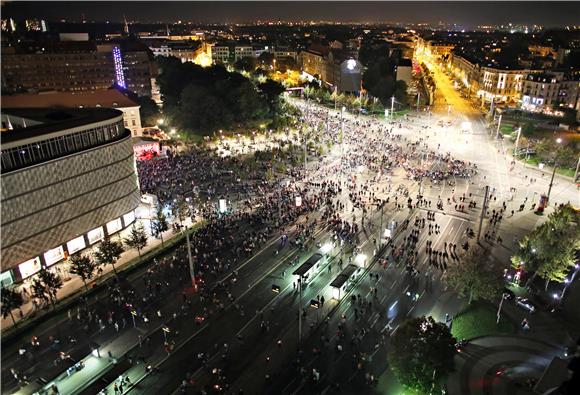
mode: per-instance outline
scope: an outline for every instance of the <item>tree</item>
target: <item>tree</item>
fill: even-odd
[[[235,61],[234,65],[235,69],[244,71],[249,72],[253,71],[256,69],[257,63],[256,59],[253,57],[243,57]]]
[[[427,394],[431,392],[436,384],[445,378],[447,374],[454,369],[454,357],[456,353],[455,340],[446,325],[437,322],[431,317],[410,318],[402,324],[392,338],[391,347],[388,354],[388,360],[395,375],[404,386],[423,394]]]
[[[32,293],[35,298],[43,300],[46,303],[52,304],[54,310],[56,307],[56,296],[58,291],[63,285],[61,278],[57,275],[43,267],[38,273],[34,279],[32,285]]]
[[[9,314],[14,324],[16,327],[16,322],[12,312],[15,309],[19,309],[23,304],[23,298],[21,293],[15,290],[8,288],[2,288],[1,293],[1,310],[3,318],[6,318]]]
[[[182,224],[183,226],[183,222],[189,215],[189,206],[187,202],[184,200],[180,199],[172,205],[172,212],[173,218],[178,220],[181,226]]]
[[[94,254],[96,260],[98,264],[103,265],[112,265],[114,272],[117,277],[118,274],[115,265],[124,250],[121,242],[113,241],[108,238],[103,240],[97,250]]]
[[[538,275],[547,281],[546,284],[550,281],[563,282],[568,272],[575,264],[574,253],[580,246],[580,213],[568,204],[559,207],[549,216],[547,221],[534,229],[520,241],[518,251],[511,257],[512,265],[518,269],[522,268],[533,274],[529,279],[527,285],[531,284]]]
[[[492,299],[501,294],[502,286],[502,269],[498,267],[495,263],[488,263],[489,254],[485,249],[478,245],[474,245],[462,258],[460,262],[449,266],[447,273],[447,282],[452,287],[463,297],[469,294],[469,305],[473,301],[481,298]]]
[[[265,118],[268,114],[267,102],[258,92],[250,80],[239,73],[229,72],[224,67],[214,66],[199,70],[195,69],[190,70],[193,76],[187,75],[184,79],[177,96],[173,85],[169,84],[170,88],[168,95],[164,97],[164,114],[176,126],[188,133],[193,133],[199,135],[209,135],[220,129],[228,129],[254,123]]]
[[[157,211],[156,216],[152,221],[153,236],[161,238],[162,246],[164,241],[162,233],[168,230],[168,223],[165,215],[160,206]]]
[[[88,291],[87,281],[93,278],[94,273],[96,269],[96,263],[89,256],[85,255],[78,254],[70,256],[70,264],[69,273],[79,276],[83,282],[85,289]]]
[[[281,73],[285,73],[289,71],[293,71],[298,70],[298,66],[295,60],[291,57],[285,57],[277,59],[277,70],[281,72]]]
[[[145,231],[142,225],[136,226],[134,224],[128,237],[124,239],[125,244],[131,248],[136,248],[140,258],[141,256],[141,251],[147,244],[147,236]]]
[[[269,79],[265,82],[258,85],[259,90],[264,94],[267,100],[271,113],[274,114],[277,108],[279,100],[279,96],[286,90],[283,85],[271,79]]]
[[[160,118],[161,118],[161,114],[157,105],[151,98],[144,96],[138,97],[138,103],[140,106],[139,110],[142,124],[144,126],[155,126]]]
[[[265,51],[260,54],[258,58],[258,62],[262,65],[269,66],[273,64],[274,56],[271,52],[267,52]]]

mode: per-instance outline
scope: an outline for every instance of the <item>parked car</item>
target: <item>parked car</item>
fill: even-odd
[[[517,297],[516,301],[516,305],[517,305],[530,313],[534,313],[536,309],[534,305],[529,299],[521,297]]]

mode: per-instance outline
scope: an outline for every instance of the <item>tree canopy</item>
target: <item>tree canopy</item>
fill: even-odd
[[[501,294],[503,283],[502,276],[503,272],[502,268],[494,262],[488,262],[489,253],[480,246],[476,244],[462,258],[459,263],[450,264],[447,273],[447,282],[462,296],[469,296],[469,305],[474,300],[483,298],[492,299]]]
[[[549,216],[547,221],[534,229],[520,241],[518,251],[512,257],[512,265],[517,268],[522,268],[526,271],[535,274],[529,279],[530,283],[537,275],[548,281],[562,282],[575,263],[574,256],[575,252],[580,246],[580,213],[568,204],[560,206]]]
[[[70,257],[70,265],[69,272],[80,277],[83,282],[85,289],[88,290],[87,281],[92,279],[97,266],[95,262],[89,256],[85,255],[78,254]]]
[[[428,394],[454,368],[454,357],[456,353],[455,340],[446,325],[437,322],[431,317],[419,317],[407,320],[401,325],[392,337],[392,345],[388,354],[388,360],[395,375],[404,386],[423,394]]]
[[[158,123],[156,122],[161,118],[161,114],[157,105],[151,98],[144,96],[138,97],[138,102],[140,106],[139,110],[142,124],[142,126],[154,126]]]
[[[62,279],[57,275],[43,267],[34,278],[32,285],[32,295],[36,298],[52,304],[53,308],[55,309],[57,291],[63,286]]]
[[[229,72],[222,66],[217,65],[212,67],[204,68],[188,62],[184,63],[172,60],[165,60],[160,67],[162,71],[158,79],[161,93],[164,101],[164,114],[169,118],[171,123],[187,134],[209,135],[220,129],[227,129],[256,123],[268,116],[268,100],[261,95],[249,79],[236,72]]]
[[[112,239],[104,239],[101,243],[97,250],[94,254],[96,260],[98,264],[102,265],[106,265],[108,264],[112,265],[115,275],[117,275],[115,264],[121,255],[124,250],[121,242],[110,240]]]
[[[391,105],[391,97],[395,96],[398,102],[406,103],[406,93],[407,87],[405,81],[396,81],[396,75],[395,71],[397,60],[395,56],[389,58],[389,46],[385,43],[379,43],[364,41],[361,47],[360,60],[366,67],[362,77],[363,81],[363,87],[373,96],[379,99],[383,106]]]
[[[23,305],[24,301],[21,293],[15,290],[8,288],[3,288],[1,291],[1,307],[2,317],[5,318],[9,315],[12,320],[14,325],[16,325],[16,322],[12,312],[15,309],[19,309]]]

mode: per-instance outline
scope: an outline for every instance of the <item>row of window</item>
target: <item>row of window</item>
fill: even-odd
[[[56,247],[51,249],[40,255],[26,261],[17,266],[20,278],[23,279],[29,278],[41,270],[42,266],[49,267],[67,258],[71,255],[84,249],[125,228],[135,221],[135,215],[134,210],[130,212],[90,231]],[[11,269],[2,273],[0,278],[2,286],[7,286],[13,283],[15,279]]]
[[[114,124],[103,126],[64,136],[61,136],[1,151],[1,165],[4,172],[23,168],[74,153],[106,143],[120,139],[125,136],[123,122],[119,122]]]

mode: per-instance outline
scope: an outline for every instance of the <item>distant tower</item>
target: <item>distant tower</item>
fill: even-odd
[[[125,35],[129,35],[129,26],[127,21],[125,15],[123,15],[124,23],[124,33]]]

